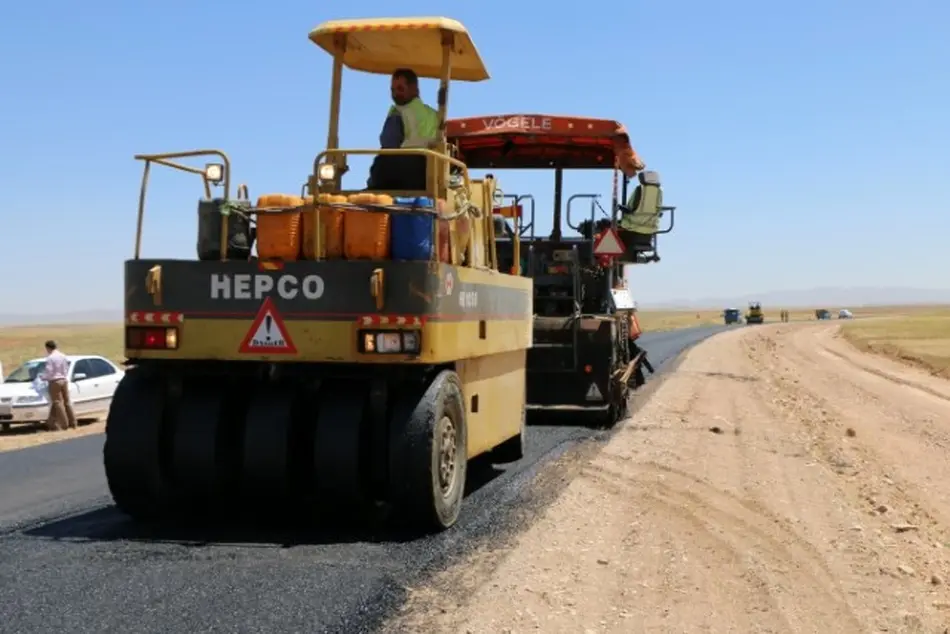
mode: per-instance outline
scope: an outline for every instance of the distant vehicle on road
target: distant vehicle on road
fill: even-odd
[[[815,311],[816,319],[821,320],[831,319],[831,312],[826,309],[818,309]]]
[[[734,323],[741,323],[742,319],[741,312],[738,308],[726,308],[723,312],[724,323],[727,325]]]
[[[760,324],[764,323],[764,313],[759,302],[750,302],[748,311],[746,315],[746,324]]]
[[[95,355],[67,355],[69,387],[69,392],[77,418],[93,418],[105,415],[108,411],[116,388],[125,372],[115,364],[103,357]],[[33,424],[45,422],[48,418],[50,405],[45,383],[37,376],[44,370],[45,358],[35,358],[24,363],[11,372],[0,385],[0,429],[7,431],[15,424]]]
[[[846,309],[841,309],[839,312],[838,318],[841,319],[851,319],[853,318],[853,314],[850,310]]]

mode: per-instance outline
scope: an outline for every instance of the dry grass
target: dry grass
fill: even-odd
[[[906,309],[894,309],[888,314],[871,319],[845,323],[841,331],[845,338],[860,349],[882,354],[926,369],[936,375],[950,378],[950,307],[940,306]]]
[[[44,344],[47,339],[54,339],[65,354],[99,354],[117,362],[124,361],[122,324],[100,324],[98,325],[65,325],[18,327],[0,327],[0,362],[5,373],[9,373],[26,360],[45,356]]]

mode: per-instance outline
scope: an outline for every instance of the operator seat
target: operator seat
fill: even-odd
[[[638,174],[639,182],[626,206],[618,205],[622,214],[618,224],[621,238],[635,261],[659,261],[656,252],[656,235],[659,230],[659,224],[662,213],[662,191],[660,177],[657,171],[643,171]]]

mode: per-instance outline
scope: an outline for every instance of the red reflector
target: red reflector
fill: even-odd
[[[130,349],[151,349],[160,350],[177,348],[177,329],[173,327],[142,327],[130,326],[126,328],[126,347]]]
[[[165,344],[164,330],[149,329],[144,332],[143,341],[144,347],[149,348],[162,348]]]

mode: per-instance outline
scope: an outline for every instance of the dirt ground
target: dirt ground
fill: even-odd
[[[412,589],[405,613],[390,624],[389,630],[475,633],[700,632],[772,633],[945,632],[950,625],[950,428],[950,382],[853,348],[839,337],[836,324],[766,325],[727,332],[696,346],[649,400],[597,455],[577,460],[577,476],[535,522],[509,546],[480,552],[426,587]]]
[[[92,434],[103,433],[105,429],[104,418],[97,420],[86,420],[80,421],[80,428],[72,430],[48,432],[31,425],[21,425],[13,426],[9,432],[0,432],[0,453],[7,451],[40,445],[75,438]]]

